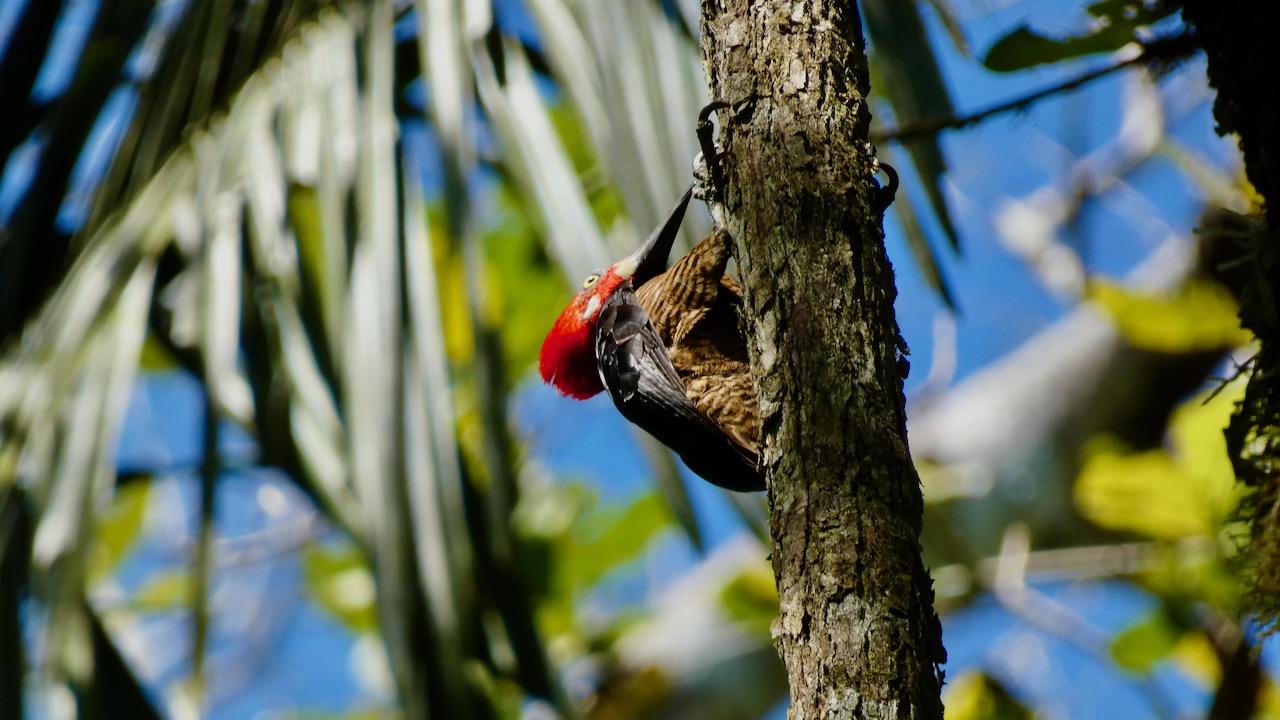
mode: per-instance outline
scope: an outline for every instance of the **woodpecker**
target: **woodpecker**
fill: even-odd
[[[564,395],[583,400],[606,390],[622,415],[675,451],[692,471],[719,487],[742,492],[766,488],[758,464],[759,426],[755,393],[749,371],[745,336],[740,320],[743,294],[736,280],[725,273],[733,240],[719,227],[668,270],[666,263],[692,193],[691,187],[638,250],[608,268],[591,274],[547,335],[538,358],[541,377]]]

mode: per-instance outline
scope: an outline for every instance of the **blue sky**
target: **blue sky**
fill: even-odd
[[[997,240],[991,214],[1008,198],[1020,198],[1053,181],[1069,163],[1115,137],[1132,87],[1124,76],[1111,76],[1076,92],[1056,96],[1029,111],[942,136],[948,160],[947,196],[963,245],[961,256],[939,253],[962,310],[956,321],[957,380],[1003,356],[1073,307],[1074,301],[1046,290],[1027,265]],[[211,718],[248,718],[265,708],[318,707],[337,709],[386,700],[373,685],[359,682],[351,671],[354,635],[301,592],[300,557],[296,550],[225,573],[225,592],[248,603],[268,587],[272,600],[270,646],[248,656],[234,645],[244,628],[215,623],[213,653],[226,669],[248,661],[254,673],[234,676],[239,684],[216,704]],[[988,598],[944,618],[950,675],[979,666],[1010,682],[1021,698],[1057,718],[1157,717],[1137,680],[1016,619]],[[532,378],[512,400],[519,433],[537,460],[558,476],[584,478],[598,488],[603,502],[621,503],[648,488],[648,466],[631,440],[631,430],[603,397],[582,403],[560,398]],[[1125,177],[1124,185],[1086,208],[1064,242],[1077,248],[1091,271],[1121,276],[1174,231],[1189,235],[1203,195],[1165,152]],[[163,474],[168,512],[191,515],[200,449],[200,393],[190,377],[161,373],[140,379],[120,450],[120,468]],[[254,446],[248,435],[229,425],[223,436],[228,464],[242,468],[229,474],[220,492],[219,530],[227,538],[248,536],[315,513],[308,500],[281,477],[252,468]],[[908,393],[923,379],[934,356],[934,327],[943,306],[924,284],[908,254],[895,216],[886,216],[886,243],[897,273],[899,324],[912,351]],[[957,110],[963,114],[1053,83],[1103,62],[1095,57],[1066,67],[994,76],[941,39],[936,43]],[[1104,634],[1114,633],[1149,613],[1154,600],[1127,584],[1111,582],[1040,587],[1050,597],[1070,605]],[[1066,30],[1080,21],[1079,8],[1045,0],[1032,0],[991,8],[979,3],[958,3],[971,46],[983,49],[1019,22],[1030,19],[1043,30]],[[136,98],[126,84],[117,91],[77,167],[75,186],[60,218],[63,228],[76,227]],[[1215,136],[1207,96],[1170,120],[1167,135],[1220,171],[1233,172],[1235,154],[1230,141]],[[35,96],[46,99],[62,91],[96,1],[71,0]],[[147,619],[143,633],[154,647],[170,647],[153,680],[163,683],[187,672],[183,653],[185,613],[174,612]],[[693,478],[689,486],[707,542],[714,547],[742,530],[721,492]],[[127,590],[158,569],[180,566],[184,558],[164,549],[174,539],[146,534],[113,581]],[[0,178],[0,219],[20,202],[30,164],[39,156],[40,137],[30,138],[27,156],[13,159]],[[1158,689],[1182,712],[1205,707],[1207,693],[1171,667],[1157,674]],[[1185,63],[1162,83],[1203,87],[1204,62],[1199,58]],[[288,512],[278,516],[263,515],[259,499],[265,487],[286,496]],[[515,4],[500,2],[498,19],[522,34],[529,32]],[[7,24],[23,0],[0,0],[0,49],[7,43]],[[663,545],[672,562],[695,563],[699,558],[679,543]],[[160,2],[156,23],[169,22],[184,2]],[[146,48],[129,65],[136,78],[151,72]],[[332,530],[319,530],[331,544],[345,542]],[[932,35],[941,38],[939,25],[928,12]],[[915,179],[899,160],[907,187]],[[651,585],[641,595],[648,598],[662,589]],[[431,144],[411,143],[425,153]]]

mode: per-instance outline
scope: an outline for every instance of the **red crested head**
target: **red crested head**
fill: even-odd
[[[600,309],[604,302],[623,282],[632,281],[637,288],[665,270],[668,257],[692,193],[690,187],[640,248],[605,271],[594,273],[585,280],[580,290],[558,319],[544,341],[539,358],[539,367],[542,378],[563,394],[578,399],[590,398],[604,389],[595,357],[594,331]]]
[[[585,280],[581,289],[558,318],[544,341],[539,358],[539,370],[544,381],[554,386],[561,394],[578,399],[590,398],[604,389],[596,362],[594,344],[594,330],[600,308],[605,300],[626,278],[618,273],[616,265],[603,272],[594,273]]]

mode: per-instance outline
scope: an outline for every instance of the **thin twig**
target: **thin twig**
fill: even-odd
[[[1026,572],[1030,549],[1030,535],[1025,525],[1015,524],[1007,529],[1001,544],[996,575],[992,588],[996,600],[1004,609],[1033,627],[1054,637],[1090,656],[1101,664],[1108,665],[1113,662],[1110,637],[1069,606],[1059,602],[1029,587],[1026,582]],[[1180,715],[1171,699],[1151,677],[1134,679],[1134,686],[1145,698],[1154,714],[1165,720],[1172,720]]]
[[[947,115],[910,122],[895,128],[890,128],[872,132],[872,141],[878,143],[893,140],[902,142],[935,135],[946,129],[960,129],[980,122],[994,116],[1008,112],[1022,110],[1040,100],[1055,94],[1072,90],[1099,78],[1140,63],[1151,64],[1166,63],[1189,55],[1198,48],[1191,34],[1185,33],[1169,38],[1158,39],[1143,45],[1140,53],[1135,56],[1117,61],[1108,66],[1091,71],[1057,84],[968,115]]]

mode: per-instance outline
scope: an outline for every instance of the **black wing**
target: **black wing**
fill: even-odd
[[[686,396],[686,388],[673,366],[665,349],[629,284],[624,284],[608,297],[599,311],[595,340],[596,356],[601,378],[615,405],[623,416],[652,435],[677,453],[692,471],[715,485],[736,491],[764,490],[765,486],[758,469],[756,454],[740,446],[695,407]]]

